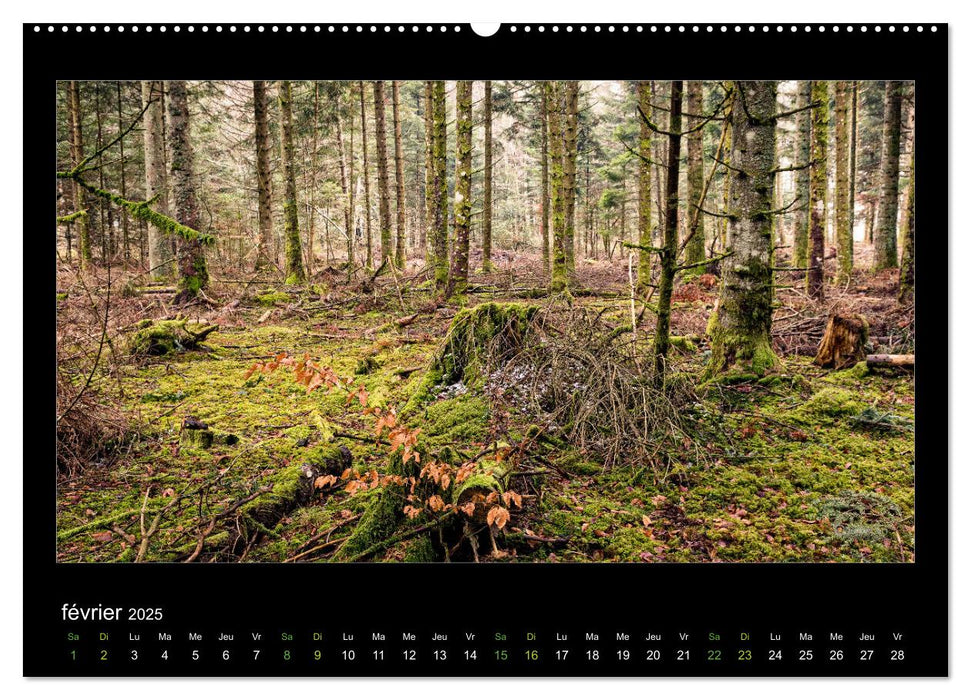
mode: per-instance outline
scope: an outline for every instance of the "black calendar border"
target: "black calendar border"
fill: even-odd
[[[851,25],[782,25],[783,30],[714,25],[630,25],[559,25],[503,27],[491,38],[476,36],[468,25],[404,25],[405,32],[370,23],[345,25],[288,24],[182,25],[156,25],[103,32],[104,25],[44,25],[24,24],[24,352],[26,377],[54,364],[54,237],[36,230],[37,213],[49,209],[48,193],[35,184],[52,175],[53,156],[33,157],[39,143],[49,143],[54,127],[53,82],[62,79],[342,79],[903,79],[916,81],[917,170],[922,174],[916,211],[925,235],[917,240],[918,344],[927,344],[934,360],[922,365],[917,386],[916,520],[920,537],[914,564],[338,564],[196,564],[56,564],[52,473],[37,457],[43,444],[54,450],[54,436],[39,427],[48,419],[55,394],[53,372],[25,395],[24,532],[24,675],[78,675],[62,663],[44,656],[63,636],[62,603],[165,607],[174,626],[215,624],[215,615],[246,616],[249,624],[279,629],[282,620],[318,620],[331,627],[407,626],[420,632],[448,621],[471,628],[520,625],[545,633],[558,627],[607,629],[638,626],[707,628],[742,624],[755,629],[839,628],[851,631],[882,624],[907,628],[915,656],[906,669],[907,676],[948,675],[948,538],[949,486],[947,344],[948,280],[940,250],[948,230],[948,25],[914,25]],[[489,591],[503,592],[466,620],[458,616],[469,596],[489,596]],[[615,675],[625,671],[573,668],[541,670],[556,675]],[[104,66],[99,54],[136,52],[141,60]],[[390,667],[381,675],[435,675],[435,669]],[[289,675],[288,669],[243,669],[228,674]],[[520,667],[487,670],[486,674],[529,675],[536,672]],[[179,675],[225,675],[227,671],[182,669]],[[800,675],[791,670],[760,669],[759,675]],[[445,602],[425,608],[432,588]],[[900,672],[882,666],[866,673],[891,676]],[[49,273],[37,279],[37,261],[47,261]],[[110,675],[139,675],[135,670],[118,667]],[[847,675],[844,669],[823,669],[823,675]],[[730,58],[737,68],[714,72]],[[672,67],[656,62],[658,56],[671,56]],[[429,621],[414,622],[415,610]]]

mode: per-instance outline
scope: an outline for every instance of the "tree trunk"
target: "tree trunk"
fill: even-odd
[[[306,278],[303,265],[297,207],[297,200],[292,125],[292,85],[290,81],[281,81],[279,92],[281,119],[281,146],[284,174],[284,222],[285,244],[285,284],[292,285],[304,284]]]
[[[566,262],[565,239],[564,174],[563,163],[563,142],[561,126],[561,85],[554,81],[546,82],[549,132],[550,181],[552,192],[551,200],[552,246],[552,259],[550,288],[553,293],[568,291],[568,275]]]
[[[173,211],[173,218],[183,225],[200,232],[202,223],[195,190],[193,157],[189,137],[189,119],[187,86],[186,81],[166,81],[168,126],[168,143],[171,160],[170,167]],[[178,291],[174,303],[184,303],[194,298],[208,285],[209,277],[202,242],[197,238],[180,237],[176,238],[178,277]]]
[[[903,85],[901,81],[886,81],[883,136],[881,156],[880,187],[880,196],[874,240],[875,251],[875,264],[874,269],[879,270],[897,267],[897,233],[899,170],[901,130],[901,97]]]
[[[864,359],[869,330],[869,325],[865,317],[859,314],[853,314],[845,316],[833,314],[829,319],[820,345],[813,362],[819,367],[831,369],[841,369],[851,366]]]
[[[688,239],[685,248],[685,263],[690,264],[702,262],[705,258],[704,216],[698,207],[703,207],[704,185],[703,148],[703,130],[699,129],[687,135],[687,205],[685,212],[689,225],[687,232]],[[703,85],[701,81],[687,81],[687,110],[689,114],[687,125],[689,129],[695,128],[702,120],[703,104]],[[703,272],[701,267],[693,269],[698,272]]]
[[[378,80],[373,83],[375,119],[375,132],[379,195],[379,220],[381,251],[381,264],[387,263],[394,264],[394,246],[390,210],[390,189],[387,154],[387,139],[385,113],[384,81]]]
[[[456,165],[454,207],[455,227],[455,244],[446,297],[464,293],[468,279],[469,235],[471,212],[472,150],[472,81],[456,81]]]
[[[838,81],[836,85],[835,119],[836,143],[835,153],[836,161],[836,234],[838,270],[837,283],[846,283],[852,274],[853,260],[853,243],[851,213],[851,199],[849,177],[849,143],[850,139],[848,114],[851,90],[847,81]]]
[[[367,125],[365,91],[364,81],[358,81],[359,88],[361,119],[362,163],[364,190],[364,200],[363,204],[366,236],[366,246],[365,269],[369,271],[373,264],[371,219],[370,214],[370,193],[369,170],[367,147]]]
[[[484,172],[482,230],[482,268],[485,273],[492,270],[491,256],[492,248],[492,204],[493,188],[492,184],[493,174],[492,129],[492,81],[486,80],[484,84],[484,155]]]
[[[434,118],[433,81],[424,81],[423,117],[425,139],[424,194],[424,227],[421,237],[421,248],[426,264],[430,267],[434,267],[435,256],[431,246],[434,236],[434,209],[435,203],[434,190],[435,186],[434,169]]]
[[[794,218],[793,267],[804,268],[808,266],[809,254],[809,213],[812,207],[810,196],[810,164],[812,157],[812,112],[806,109],[811,102],[811,81],[798,81],[796,107],[803,111],[797,112],[797,119],[795,165],[801,167],[795,174],[796,193],[799,200],[799,205]]]
[[[338,152],[342,199],[342,205],[344,216],[346,243],[347,269],[349,280],[353,270],[353,243],[354,239],[353,222],[353,194],[347,171],[347,156],[344,146],[340,105],[340,93],[335,94],[335,128]]]
[[[575,250],[576,170],[578,127],[578,103],[579,81],[565,81],[563,88],[563,103],[564,109],[563,132],[563,191],[564,213],[564,246],[567,274],[571,280],[575,278]]]
[[[683,81],[671,81],[667,162],[665,212],[662,249],[659,255],[659,265],[660,271],[658,291],[658,309],[654,340],[654,359],[655,381],[658,386],[663,386],[667,354],[670,346],[670,330],[671,300],[677,264],[678,242],[678,189],[681,147],[682,101]]]
[[[637,278],[638,290],[642,295],[648,292],[651,279],[652,253],[649,248],[653,245],[652,241],[651,164],[652,156],[651,131],[645,119],[652,117],[650,81],[639,81],[637,85],[638,107],[643,116],[639,114],[638,173],[638,227],[639,233],[638,242],[641,247],[638,253],[638,273]]]
[[[122,228],[123,248],[123,257],[126,268],[130,260],[129,222],[127,214],[123,209],[119,213]],[[124,147],[124,139],[119,139],[120,179],[120,193],[123,198],[127,199],[127,187],[125,166],[126,162]],[[117,113],[118,117],[118,130],[121,134],[125,127],[122,111],[122,83],[116,80]]]
[[[448,231],[447,153],[445,81],[434,81],[432,87],[432,111],[433,125],[432,154],[433,174],[431,224],[431,245],[433,253],[435,286],[439,292],[444,292],[447,288],[449,272]]]
[[[900,266],[898,289],[898,301],[902,304],[908,304],[914,302],[915,266],[915,150],[912,148],[911,155],[910,178],[907,194],[907,211]]]
[[[773,296],[771,261],[772,216],[765,213],[771,211],[774,197],[775,141],[776,81],[736,81],[733,95],[730,201],[728,225],[729,247],[734,253],[722,266],[722,287],[719,303],[709,323],[709,332],[712,338],[712,354],[707,372],[709,376],[736,367],[762,375],[776,366],[778,361],[771,347],[772,300]]]
[[[809,230],[810,256],[806,280],[808,294],[819,301],[824,295],[825,222],[826,212],[828,121],[828,83],[824,81],[812,81],[812,101],[815,105],[812,109],[812,164],[810,168],[810,213]]]
[[[115,254],[115,244],[111,209],[107,200],[102,198],[98,200],[99,208],[98,224],[100,237],[103,263],[109,263]],[[100,189],[105,191],[106,187],[104,160],[101,150],[104,144],[103,133],[103,122],[100,83],[94,82],[96,137],[95,147],[99,154],[97,158],[97,169]]]
[[[392,81],[392,97],[394,132],[395,166],[396,182],[396,218],[395,263],[399,269],[403,269],[405,262],[405,251],[406,229],[405,213],[406,203],[405,197],[404,164],[402,137],[402,124],[399,110],[400,106],[400,81]]]
[[[147,103],[154,100],[145,113],[144,143],[145,185],[146,201],[157,197],[153,208],[166,215],[170,214],[168,198],[165,157],[164,120],[165,99],[162,81],[141,81],[143,102]],[[148,222],[148,246],[149,266],[153,279],[157,281],[165,281],[173,277],[175,270],[172,251],[172,241],[163,230]]]
[[[540,230],[542,239],[541,244],[543,263],[543,269],[544,279],[550,275],[550,233],[549,229],[550,219],[550,192],[549,169],[549,137],[548,132],[549,116],[548,91],[544,82],[538,82],[541,94],[541,113],[540,118],[541,140],[541,215]]]
[[[273,238],[273,228],[271,202],[271,178],[269,160],[270,143],[268,125],[268,107],[265,81],[253,81],[253,86],[256,156],[256,175],[258,195],[258,222],[259,232],[257,256],[255,265],[258,270],[270,263],[270,250]]]
[[[856,184],[858,125],[858,101],[859,85],[858,81],[851,81],[850,110],[849,153],[849,172],[848,176],[849,182],[849,216],[850,236],[852,241],[854,236],[855,226],[856,196]]]

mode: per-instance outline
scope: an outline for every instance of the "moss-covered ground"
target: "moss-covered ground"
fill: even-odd
[[[701,562],[900,562],[914,559],[914,388],[912,375],[871,374],[860,368],[830,373],[812,366],[808,357],[781,353],[781,367],[766,377],[738,375],[698,384],[697,401],[686,408],[698,448],[676,456],[665,479],[637,464],[605,470],[597,460],[557,440],[541,443],[522,462],[514,487],[530,497],[514,514],[499,543],[504,561]],[[312,462],[321,449],[338,443],[350,449],[356,469],[384,471],[388,450],[374,438],[373,422],[338,392],[308,392],[287,373],[245,375],[248,368],[284,352],[311,357],[365,388],[370,406],[409,408],[404,416],[431,449],[449,447],[468,459],[493,440],[520,437],[494,396],[468,378],[448,384],[429,386],[425,371],[446,333],[456,309],[427,307],[427,298],[408,297],[409,309],[392,294],[384,304],[319,304],[305,312],[286,314],[290,294],[266,287],[240,307],[234,321],[211,333],[198,349],[133,359],[121,371],[95,379],[106,392],[120,393],[122,408],[139,430],[110,467],[91,465],[83,474],[59,483],[57,507],[58,561],[131,561],[153,516],[180,494],[186,500],[163,514],[158,531],[149,540],[146,561],[180,560],[193,550],[199,527],[260,487],[278,484],[289,468]],[[318,559],[307,551],[334,552],[378,493],[370,489],[351,494],[338,487],[318,489],[308,504],[284,516],[256,542],[221,558],[248,561]],[[707,359],[707,341],[680,343],[671,358],[675,370],[700,379]],[[194,446],[180,436],[187,417],[206,423],[217,435],[238,437],[238,441],[218,440],[207,450]],[[428,537],[397,542],[375,558],[389,560],[428,558],[433,550]],[[590,298],[577,302],[608,309],[620,325],[626,319],[625,301]],[[402,328],[394,320],[417,310],[420,317]],[[696,327],[674,330],[696,338]]]

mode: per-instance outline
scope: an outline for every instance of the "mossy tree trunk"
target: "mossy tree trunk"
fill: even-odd
[[[406,224],[405,217],[406,203],[405,199],[404,162],[402,136],[402,126],[400,112],[400,81],[392,81],[392,99],[393,115],[396,198],[395,262],[399,269],[404,267],[405,259]]]
[[[367,140],[367,120],[365,90],[364,81],[358,81],[360,103],[363,181],[364,187],[364,199],[363,204],[365,227],[365,269],[370,270],[373,264],[372,243],[372,234],[370,210],[370,185]]]
[[[807,108],[811,102],[811,81],[798,81],[796,107],[801,110],[796,117],[796,141],[795,164],[801,168],[795,172],[796,191],[799,201],[794,218],[793,267],[807,268],[809,247],[809,212],[811,207],[810,196],[810,173],[809,166],[812,156],[811,148],[812,138],[812,114]]]
[[[816,300],[822,299],[824,295],[824,273],[827,181],[828,125],[829,98],[827,81],[812,81],[812,143],[809,200],[810,207],[809,220],[809,234],[810,252],[806,280],[807,292]]]
[[[491,254],[492,248],[492,218],[493,179],[492,88],[492,81],[486,80],[484,84],[484,104],[483,108],[484,132],[484,168],[482,230],[482,270],[488,272],[492,270]]]
[[[836,142],[835,146],[836,168],[836,235],[838,268],[837,283],[845,283],[851,278],[853,263],[853,246],[852,225],[850,213],[851,201],[849,175],[849,143],[850,139],[849,124],[849,103],[851,96],[851,89],[847,81],[836,82],[835,121]]]
[[[898,293],[898,301],[903,304],[913,303],[915,291],[915,154],[913,147],[911,153],[910,178],[907,193],[907,203],[906,222],[904,232],[900,267]]]
[[[663,237],[659,259],[660,274],[658,288],[657,316],[654,340],[654,358],[655,380],[659,385],[663,385],[667,355],[670,345],[670,330],[671,300],[677,267],[678,241],[678,189],[681,146],[682,106],[683,81],[671,81],[668,138],[667,165]]]
[[[168,148],[171,160],[170,167],[173,212],[174,218],[184,226],[199,232],[202,223],[195,190],[193,156],[189,139],[190,118],[188,108],[187,81],[167,81]],[[209,277],[202,241],[197,237],[180,236],[176,240],[178,276],[178,291],[175,302],[183,303],[196,297],[200,291],[208,285]]]
[[[376,153],[378,177],[379,213],[379,225],[381,249],[381,261],[378,266],[386,261],[393,264],[395,259],[394,254],[395,250],[393,241],[390,208],[390,189],[387,154],[387,140],[385,110],[385,98],[384,81],[377,80],[373,83]]]
[[[432,90],[432,111],[433,127],[432,150],[432,206],[429,219],[431,223],[431,246],[433,255],[435,287],[440,292],[444,292],[448,284],[449,270],[448,231],[447,154],[446,111],[446,94],[444,81],[433,81]]]
[[[576,171],[578,128],[578,107],[579,81],[565,81],[563,88],[563,105],[564,109],[563,128],[563,192],[564,214],[564,250],[567,274],[571,280],[575,278],[575,250]]]
[[[84,159],[80,98],[80,89],[78,81],[68,81],[68,107],[70,147],[72,167],[76,166]],[[80,216],[75,221],[77,226],[78,250],[79,264],[82,270],[89,266],[93,261],[88,216]],[[79,212],[86,209],[84,191],[78,182],[72,183],[74,211]]]
[[[735,367],[762,375],[777,365],[778,361],[771,347],[771,331],[773,288],[771,263],[776,149],[775,138],[776,81],[735,81],[731,113],[732,131],[730,199],[727,211],[729,246],[733,253],[722,266],[722,285],[719,303],[709,323],[712,351],[707,374],[711,376]]]
[[[268,104],[265,81],[253,81],[256,158],[256,174],[258,197],[258,220],[259,232],[256,265],[257,270],[270,264],[270,252],[273,236],[270,158],[270,141],[268,123]]]
[[[687,205],[685,213],[689,226],[687,232],[688,239],[685,248],[685,264],[701,263],[705,258],[704,216],[698,207],[703,206],[704,182],[703,155],[703,129],[697,129],[687,134]],[[703,103],[703,81],[687,81],[686,107],[688,114],[687,125],[689,129],[693,129],[702,121]],[[703,268],[692,268],[700,272]]]
[[[169,214],[166,174],[164,128],[164,119],[165,99],[162,81],[141,81],[143,104],[151,103],[146,109],[143,134],[145,173],[145,200],[155,199],[155,207],[161,214]],[[175,271],[172,241],[161,228],[149,223],[147,227],[148,231],[148,246],[149,266],[153,280],[162,281],[172,278]]]
[[[281,81],[279,92],[281,123],[281,146],[284,174],[284,220],[286,285],[301,285],[306,279],[303,263],[298,217],[292,119],[292,85],[290,81]]]
[[[423,109],[425,161],[424,168],[424,229],[422,233],[421,248],[426,264],[433,269],[435,256],[431,247],[431,243],[434,237],[433,227],[434,215],[434,149],[433,145],[434,131],[433,106],[433,81],[424,81]]]
[[[472,81],[456,81],[456,163],[454,203],[455,237],[452,262],[446,297],[464,293],[468,279],[469,239],[471,216],[472,148]]]
[[[552,252],[550,288],[553,293],[567,291],[569,286],[566,260],[565,239],[564,173],[563,162],[563,142],[561,112],[562,107],[561,92],[563,87],[554,81],[547,81],[546,86],[547,115],[549,126],[549,148],[551,204]]]
[[[540,110],[541,170],[541,198],[540,213],[541,217],[540,226],[544,278],[550,274],[550,233],[549,229],[550,219],[550,195],[548,126],[549,122],[548,91],[544,82],[538,82],[540,94]]]
[[[874,237],[875,255],[874,269],[879,270],[897,267],[897,226],[898,210],[900,143],[901,139],[901,108],[903,83],[899,81],[887,81],[885,91],[885,106],[881,157],[878,214]]]
[[[652,245],[652,189],[651,185],[652,133],[645,119],[639,117],[638,166],[638,227],[639,235],[638,242],[641,247],[638,253],[638,274],[637,278],[638,290],[642,295],[648,292],[651,278],[652,254],[649,249]],[[650,81],[638,81],[637,86],[637,95],[639,111],[647,118],[652,118],[651,101],[651,88]]]

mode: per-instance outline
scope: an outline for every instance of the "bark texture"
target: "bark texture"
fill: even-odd
[[[281,81],[279,95],[281,118],[281,146],[284,174],[284,220],[285,264],[286,284],[295,285],[302,284],[306,279],[302,256],[297,207],[296,180],[292,128],[292,85],[290,81]]]
[[[810,246],[808,268],[806,279],[807,291],[814,299],[822,299],[824,295],[824,275],[827,175],[828,135],[829,126],[828,111],[828,81],[812,81],[812,143],[809,199],[810,203],[809,226],[809,242]]]
[[[270,141],[268,123],[268,102],[265,81],[253,81],[254,112],[256,152],[256,172],[258,203],[258,218],[259,234],[256,267],[260,268],[269,265],[273,239],[270,157]]]
[[[395,250],[393,239],[390,209],[390,189],[387,152],[387,135],[386,130],[384,81],[374,81],[373,89],[374,99],[376,153],[378,176],[379,204],[379,223],[381,250],[381,265],[385,262],[393,263]]]
[[[687,204],[685,214],[689,224],[687,232],[687,242],[685,248],[685,263],[690,264],[699,263],[705,259],[704,215],[697,209],[702,203],[704,184],[703,157],[703,129],[698,129],[687,134]],[[686,107],[688,114],[687,127],[692,130],[702,121],[701,117],[703,110],[703,89],[701,81],[687,81]],[[704,271],[700,267],[694,269],[699,272]]]
[[[901,81],[886,81],[883,135],[882,144],[878,216],[874,236],[875,270],[897,267],[897,226],[898,210],[900,143],[901,139],[901,98],[903,85]]]
[[[718,305],[708,325],[712,341],[712,353],[708,372],[709,376],[735,367],[761,375],[777,366],[778,360],[771,347],[773,283],[771,264],[773,227],[771,211],[774,198],[775,139],[776,81],[735,81],[732,110],[732,136],[728,231],[729,247],[734,253],[723,264],[722,288]]]
[[[145,112],[143,138],[144,143],[145,185],[146,201],[155,198],[154,209],[163,214],[169,215],[165,154],[164,125],[164,90],[162,81],[141,81],[143,104],[152,103]],[[175,272],[172,241],[164,230],[152,224],[148,224],[148,248],[149,266],[153,279],[160,281],[171,279]]]
[[[651,102],[651,88],[650,81],[639,81],[637,85],[637,95],[639,112],[638,171],[638,243],[641,247],[638,253],[638,271],[637,278],[638,290],[642,295],[648,292],[651,278],[652,254],[649,249],[652,245],[652,188],[651,184],[652,132],[646,121],[652,117]]]
[[[793,267],[807,268],[809,248],[809,212],[811,208],[810,197],[810,172],[812,133],[812,113],[807,108],[811,102],[811,81],[798,81],[796,107],[801,110],[796,117],[796,142],[795,165],[801,167],[795,174],[796,193],[799,199],[794,219]]]
[[[472,81],[456,81],[456,163],[454,203],[455,239],[451,269],[446,297],[464,293],[468,280],[469,238],[471,214],[472,148]]]
[[[193,156],[189,140],[189,119],[187,86],[186,81],[166,81],[167,98],[168,136],[173,216],[180,224],[200,232],[201,218],[196,196],[193,172]],[[179,237],[176,242],[177,250],[178,284],[177,303],[183,303],[196,297],[208,284],[209,278],[202,241],[198,238]]]

